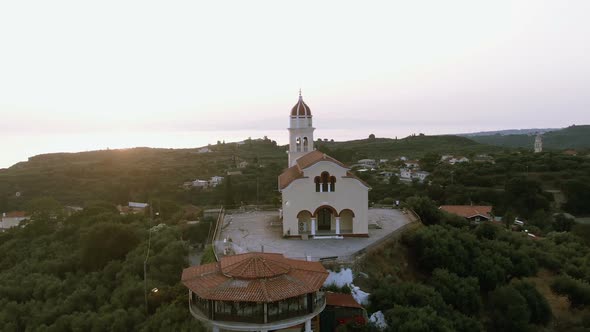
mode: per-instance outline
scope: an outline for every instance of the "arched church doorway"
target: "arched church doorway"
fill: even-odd
[[[324,207],[319,210],[317,214],[318,226],[318,230],[327,230],[329,231],[331,229],[332,211],[331,209],[327,208]]]

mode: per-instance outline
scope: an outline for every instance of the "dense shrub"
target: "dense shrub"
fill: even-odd
[[[590,284],[580,280],[571,277],[567,275],[563,275],[556,277],[551,285],[552,290],[557,293],[563,295],[567,296],[571,306],[574,307],[579,307],[584,306],[590,304]]]

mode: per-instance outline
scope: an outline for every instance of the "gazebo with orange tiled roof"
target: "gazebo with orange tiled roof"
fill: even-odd
[[[325,298],[320,289],[329,274],[321,263],[285,258],[282,254],[270,253],[248,253],[223,257],[220,262],[185,268],[182,275],[182,282],[189,290],[191,312],[197,319],[210,324],[216,329],[243,331],[255,331],[279,329],[305,323],[306,327],[310,326],[311,319],[321,312],[325,305]]]

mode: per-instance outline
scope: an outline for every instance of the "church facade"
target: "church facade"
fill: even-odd
[[[348,167],[337,160],[321,152],[314,149],[312,116],[310,109],[303,100],[300,94],[297,104],[292,108],[290,116],[288,162],[288,168],[279,176],[278,184],[282,197],[282,213],[283,235],[296,237],[303,236],[368,236],[368,192],[370,188],[367,184],[353,174]]]

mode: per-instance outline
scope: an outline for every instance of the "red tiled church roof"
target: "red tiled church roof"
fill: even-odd
[[[191,267],[183,269],[182,280],[183,284],[200,297],[206,299],[224,301],[257,302],[272,302],[314,292],[320,289],[329,274],[319,262],[310,262],[285,258],[282,254],[264,253],[247,253],[243,254],[223,257],[220,262]]]
[[[480,215],[480,216],[491,217],[492,206],[485,206],[463,205],[444,205],[439,207],[440,209],[447,212],[461,216],[465,218],[469,218]]]
[[[342,167],[346,167],[344,164],[320,151],[315,150],[311,152],[304,155],[296,160],[296,162],[300,169],[302,170],[311,166],[318,162],[323,161],[330,161],[335,163]]]
[[[321,161],[329,161],[335,163],[341,167],[348,168],[348,167],[339,161],[334,158],[327,155],[317,150],[315,150],[304,155],[296,160],[296,164],[289,168],[279,175],[279,188],[282,189],[286,188],[289,184],[295,180],[303,177],[303,170]],[[357,179],[366,186],[370,187],[369,185],[360,179],[350,172],[347,172],[346,177],[353,178]]]

